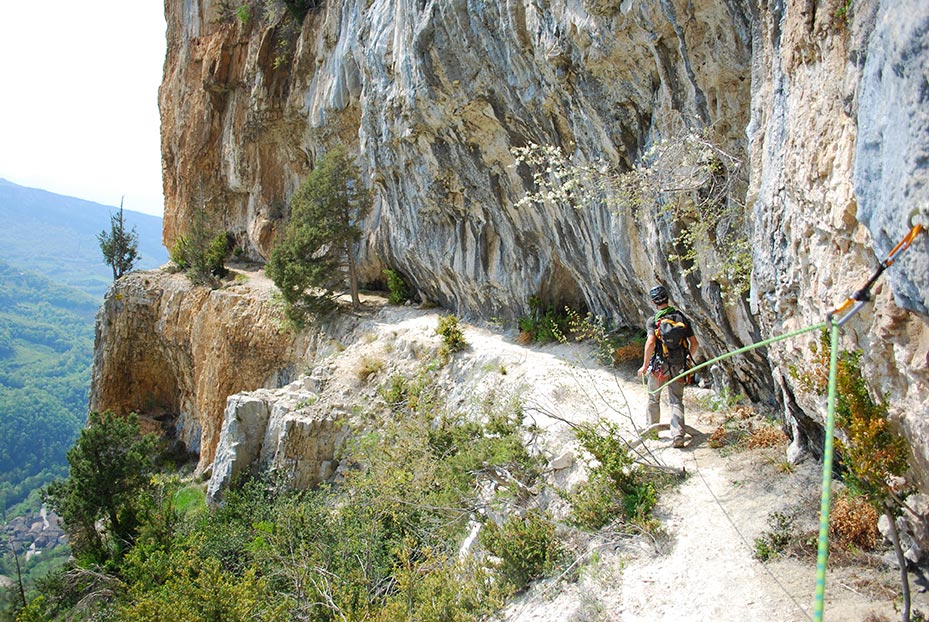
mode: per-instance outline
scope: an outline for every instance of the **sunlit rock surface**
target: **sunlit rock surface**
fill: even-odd
[[[694,320],[705,357],[816,323],[862,285],[905,232],[911,208],[929,205],[925,154],[929,147],[925,71],[929,6],[918,0],[857,0],[843,16],[844,1],[654,0],[612,2],[330,1],[299,24],[258,10],[247,23],[220,13],[221,2],[195,0],[167,6],[168,52],[160,95],[166,204],[164,239],[168,246],[191,227],[198,209],[213,229],[229,231],[251,259],[265,259],[288,218],[288,199],[322,152],[341,142],[356,151],[375,203],[357,252],[365,283],[379,285],[384,266],[400,271],[425,297],[463,315],[509,319],[527,312],[529,297],[586,308],[621,323],[641,325],[649,312],[645,292],[659,280]],[[723,148],[746,161],[753,276],[749,302],[726,302],[714,255],[704,258],[687,277],[681,265],[670,260],[677,231],[666,215],[643,209],[639,218],[601,206],[516,208],[531,183],[527,170],[516,167],[511,148],[534,143],[557,145],[582,162],[605,162],[622,169],[634,165],[651,145],[685,127],[702,127]],[[109,343],[116,336],[141,343],[159,334],[157,354],[123,355],[117,369],[98,356],[94,396],[123,395],[112,403],[142,403],[147,392],[185,414],[181,434],[193,447],[201,436],[201,464],[213,459],[205,439],[216,444],[226,395],[257,388],[291,357],[284,336],[258,340],[281,345],[245,382],[234,380],[251,358],[197,359],[174,331],[219,343],[224,335],[200,333],[193,315],[176,314],[172,325],[150,309],[170,291],[193,306],[234,304],[226,295],[134,279],[126,285],[127,303],[110,297],[103,316],[122,328],[102,336],[104,353],[122,348]],[[845,327],[842,348],[863,350],[863,369],[875,394],[886,393],[893,417],[910,438],[924,485],[927,478],[927,303],[929,254],[925,235],[873,287],[874,299]],[[824,398],[802,390],[815,332],[730,362],[727,373],[755,400],[776,404],[793,436],[792,456],[820,452]],[[194,379],[211,365],[224,390]],[[211,412],[209,428],[191,413]]]

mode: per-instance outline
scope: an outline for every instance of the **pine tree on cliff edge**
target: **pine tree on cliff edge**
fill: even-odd
[[[111,226],[110,231],[101,231],[97,238],[104,257],[104,262],[112,268],[114,281],[127,272],[131,271],[138,260],[138,235],[134,226],[130,232],[126,229],[123,210],[123,199],[121,199],[119,213],[111,215]]]
[[[353,157],[341,145],[326,153],[291,199],[291,219],[280,242],[274,247],[265,270],[281,291],[292,319],[302,322],[308,315],[325,312],[335,307],[336,288],[343,286],[347,272],[353,308],[360,307],[358,277],[352,247],[361,237],[360,220],[366,215],[369,208],[368,195],[361,182],[360,171]]]

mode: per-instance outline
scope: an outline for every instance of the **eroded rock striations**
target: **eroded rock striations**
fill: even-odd
[[[165,242],[169,247],[192,224],[192,211],[203,206],[213,227],[229,230],[253,259],[265,258],[287,217],[287,200],[321,152],[342,141],[356,148],[373,189],[374,206],[358,256],[366,282],[380,282],[385,265],[404,273],[424,297],[464,314],[512,318],[528,311],[529,297],[539,295],[546,304],[582,306],[623,323],[644,323],[644,294],[655,279],[665,281],[701,320],[701,339],[715,351],[759,336],[745,304],[722,304],[717,281],[684,275],[681,265],[667,260],[676,231],[667,216],[621,214],[601,205],[515,208],[530,182],[525,169],[517,167],[511,148],[532,143],[555,144],[586,162],[604,161],[620,169],[632,165],[651,142],[693,126],[711,126],[714,140],[743,159],[750,106],[751,18],[735,3],[628,2],[613,6],[571,4],[400,2],[330,2],[295,25],[286,14],[256,10],[248,23],[220,13],[220,2],[191,2],[170,11],[165,79],[160,92],[166,191]],[[735,372],[753,398],[771,395],[770,371],[758,355]]]
[[[685,0],[508,2],[381,0],[331,0],[297,23],[271,1],[257,4],[246,22],[224,13],[221,1],[197,0],[167,5],[168,53],[160,95],[166,204],[164,240],[169,247],[192,226],[194,211],[202,208],[210,228],[229,231],[250,259],[265,259],[288,218],[287,201],[322,152],[341,142],[356,150],[375,202],[357,253],[365,282],[378,284],[385,266],[400,271],[427,298],[465,315],[511,318],[527,312],[529,297],[586,308],[622,323],[641,325],[648,311],[645,292],[656,280],[665,283],[694,319],[706,356],[814,323],[863,283],[906,230],[910,209],[929,204],[925,154],[929,146],[926,75],[929,8],[922,1]],[[691,127],[702,128],[717,145],[748,163],[749,187],[746,199],[753,264],[751,303],[726,301],[713,252],[700,259],[691,274],[672,260],[678,227],[663,210],[641,209],[637,215],[603,205],[515,207],[533,181],[510,150],[533,143],[557,145],[579,161],[629,169],[651,145]],[[224,339],[222,331],[208,337],[194,314],[166,316],[158,310],[169,282],[178,307],[233,304],[226,294],[179,287],[170,278],[136,277],[125,285],[127,302],[110,297],[101,321],[122,327],[101,335],[103,351],[126,349],[117,368],[99,353],[94,390],[101,404],[140,404],[146,392],[176,408],[189,423],[183,437],[195,447],[193,425],[202,426],[201,461],[211,461],[227,394],[256,389],[289,360],[286,338],[255,338],[273,351],[247,381],[233,380],[252,363],[248,349],[211,364],[190,352],[194,333],[206,344]],[[927,327],[927,241],[924,235],[874,288],[875,300],[846,326],[843,348],[860,348],[875,392],[888,391],[894,416],[910,438],[924,484],[929,482]],[[796,453],[818,450],[823,399],[803,392],[795,371],[807,367],[811,335],[741,359],[728,371],[754,400],[776,400],[787,414]],[[158,355],[111,343],[117,337],[145,345],[154,326]],[[221,388],[194,378],[205,363],[226,376]]]

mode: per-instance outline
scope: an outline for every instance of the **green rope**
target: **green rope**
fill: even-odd
[[[825,433],[820,521],[818,544],[816,584],[814,607],[814,622],[822,622],[824,601],[826,568],[828,553],[828,542],[829,520],[831,497],[835,412],[837,385],[838,337],[838,323],[831,321],[830,338],[830,360],[827,411]]]
[[[811,326],[767,339],[724,354],[691,368],[669,380],[666,384],[676,381],[694,372],[731,357],[740,354],[777,342],[792,338],[812,331],[824,329],[828,326],[828,322],[822,322]],[[661,388],[649,392],[653,394],[660,392]]]
[[[672,378],[669,382],[674,382],[696,371],[709,366],[719,361],[777,342],[795,337],[810,332],[830,328],[830,362],[824,451],[820,520],[818,543],[817,568],[814,610],[814,622],[822,622],[825,587],[826,565],[828,554],[828,537],[834,450],[834,436],[838,347],[838,336],[839,324],[830,316],[829,320],[794,331],[773,337],[754,344],[729,352],[698,365]],[[661,387],[649,393],[654,394],[661,390]]]

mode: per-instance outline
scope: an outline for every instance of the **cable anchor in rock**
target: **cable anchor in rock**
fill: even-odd
[[[831,323],[837,314],[846,313],[837,322],[837,326],[841,326],[848,322],[861,308],[865,304],[872,299],[871,288],[884,271],[894,263],[898,255],[909,248],[915,238],[927,229],[921,222],[913,222],[918,218],[924,218],[925,214],[920,210],[914,210],[909,217],[910,230],[907,234],[890,252],[877,268],[875,272],[861,288],[855,292],[838,307],[827,314],[827,322]]]

